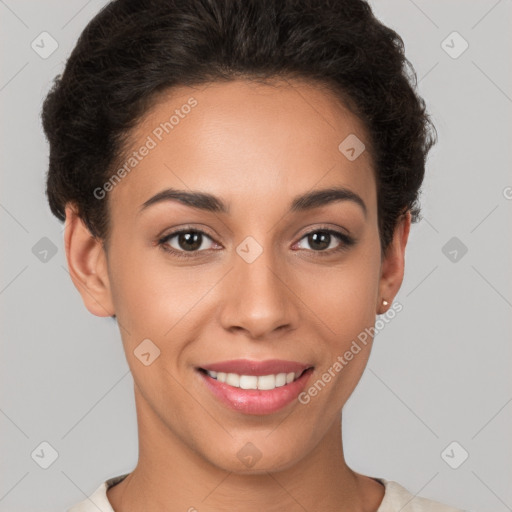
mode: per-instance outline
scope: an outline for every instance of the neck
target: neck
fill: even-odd
[[[253,512],[264,510],[269,512],[276,511],[335,510],[341,512],[376,512],[384,494],[384,487],[375,480],[352,471],[345,463],[342,442],[340,414],[315,448],[294,465],[275,472],[263,471],[258,474],[235,473],[216,466],[186,445],[177,433],[171,431],[160,421],[135,387],[135,393],[138,417],[139,459],[136,468],[122,481],[107,492],[107,496],[116,512],[148,511],[214,512],[229,509]]]

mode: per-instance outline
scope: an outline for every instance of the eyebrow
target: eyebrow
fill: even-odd
[[[150,198],[141,205],[139,212],[140,213],[155,204],[170,201],[177,201],[187,206],[209,212],[218,213],[229,214],[229,206],[216,196],[211,194],[197,191],[190,191],[168,188],[158,193]],[[292,201],[289,210],[291,213],[301,212],[320,207],[336,202],[343,201],[350,201],[359,205],[366,218],[367,214],[366,205],[361,197],[353,191],[343,187],[333,187],[324,189],[314,190],[295,197]]]

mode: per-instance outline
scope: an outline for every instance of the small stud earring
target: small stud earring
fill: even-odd
[[[389,302],[385,300],[383,300],[382,303],[384,306],[388,306]]]

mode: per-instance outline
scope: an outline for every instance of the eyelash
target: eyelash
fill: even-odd
[[[328,228],[318,228],[306,233],[299,239],[301,240],[314,233],[320,232],[332,235],[342,243],[338,247],[329,250],[311,251],[322,257],[330,256],[336,253],[345,251],[356,243],[355,239],[348,235]],[[185,233],[194,233],[203,235],[211,239],[211,237],[205,232],[201,230],[193,228],[184,228],[168,234],[158,240],[157,244],[162,250],[179,258],[192,258],[202,251],[180,251],[169,247],[166,243],[175,236]]]

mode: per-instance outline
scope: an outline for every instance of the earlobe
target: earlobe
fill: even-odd
[[[378,298],[377,309],[377,314],[383,314],[388,307],[382,308],[382,302],[384,298],[390,304],[398,292],[403,281],[405,264],[405,251],[410,230],[411,220],[411,214],[408,210],[399,220],[394,232],[393,239],[382,262],[379,289],[380,294]]]
[[[88,311],[97,316],[104,317],[111,316],[115,313],[113,305],[105,253],[102,242],[92,235],[78,214],[76,207],[68,202],[65,210],[66,216],[65,232],[64,236],[66,256],[69,271],[72,281],[79,292]]]

